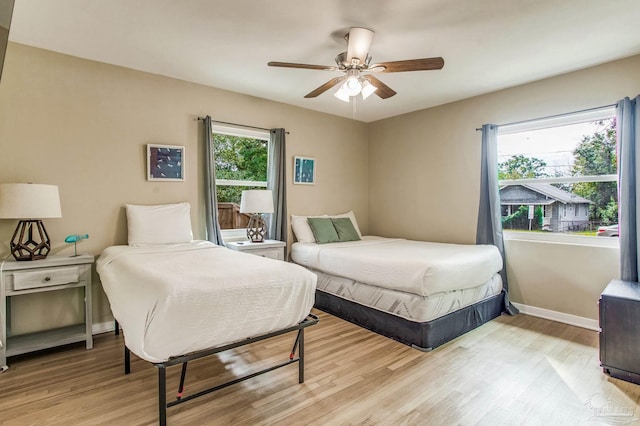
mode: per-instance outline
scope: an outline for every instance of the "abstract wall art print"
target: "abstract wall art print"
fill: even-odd
[[[147,144],[147,180],[152,181],[184,181],[184,164],[185,148],[181,146],[163,145]]]
[[[313,158],[294,156],[294,184],[304,184],[311,185],[315,184],[316,170],[316,160]]]

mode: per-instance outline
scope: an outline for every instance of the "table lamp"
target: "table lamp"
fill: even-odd
[[[51,248],[49,237],[41,219],[48,218],[61,218],[61,210],[58,186],[51,185],[24,183],[6,183],[0,185],[0,219],[19,219],[18,223],[10,244],[12,254],[17,261],[25,261],[42,259],[46,258]]]
[[[273,213],[274,210],[272,190],[243,190],[241,196],[240,213],[251,213],[252,215],[249,221],[247,231],[247,236],[251,242],[260,243],[264,241],[264,238],[267,233],[267,225],[262,215],[264,213]]]

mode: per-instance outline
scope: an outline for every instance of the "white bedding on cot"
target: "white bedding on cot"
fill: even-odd
[[[427,296],[437,293],[476,287],[485,283],[502,269],[502,259],[496,247],[489,245],[464,245],[426,242],[370,236],[365,236],[362,240],[356,241],[324,244],[308,243],[293,243],[291,255],[292,260],[300,265],[330,274],[349,278],[358,282],[415,294],[421,296]]]
[[[316,276],[298,265],[238,252],[203,241],[189,243],[143,247],[115,246],[105,249],[97,261],[97,269],[115,317],[122,326],[127,347],[138,356],[150,362],[163,362],[172,357],[227,344],[292,326],[302,321],[309,313],[314,303]]]

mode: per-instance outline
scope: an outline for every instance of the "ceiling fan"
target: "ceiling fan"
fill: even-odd
[[[381,98],[386,99],[393,96],[397,93],[371,73],[386,73],[429,70],[438,70],[444,67],[444,59],[440,57],[395,61],[370,64],[372,57],[368,54],[374,35],[374,31],[364,28],[352,27],[345,36],[348,45],[346,51],[337,55],[335,59],[337,66],[328,66],[281,62],[269,62],[268,66],[331,71],[344,71],[344,75],[332,79],[307,94],[304,98],[314,98],[337,85],[342,84],[338,91],[334,95],[339,99],[349,103],[351,97],[362,94],[363,100],[374,93]]]

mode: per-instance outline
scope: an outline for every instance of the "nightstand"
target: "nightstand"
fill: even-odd
[[[86,349],[91,349],[93,345],[92,335],[91,266],[94,261],[94,256],[87,254],[81,254],[77,256],[49,256],[44,260],[24,261],[7,260],[2,263],[0,286],[0,361],[0,367],[5,366],[7,357],[67,344],[82,341],[86,341]],[[25,295],[62,290],[72,288],[83,288],[85,309],[84,316],[84,323],[80,324],[13,336],[11,330],[11,299]]]
[[[281,241],[273,240],[265,240],[261,243],[256,243],[249,241],[230,242],[225,244],[227,247],[233,250],[239,251],[283,261],[285,260],[286,243]]]

